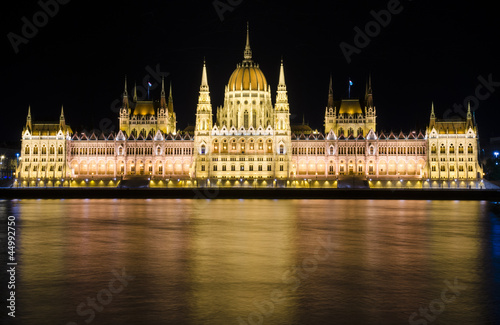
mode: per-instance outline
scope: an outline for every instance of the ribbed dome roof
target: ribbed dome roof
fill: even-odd
[[[232,74],[229,79],[228,85],[229,91],[236,90],[250,90],[250,85],[252,90],[260,90],[265,91],[267,88],[267,82],[265,77],[258,65],[251,62],[244,62],[243,64],[239,64]]]

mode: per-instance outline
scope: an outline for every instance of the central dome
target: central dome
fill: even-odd
[[[267,82],[265,77],[258,64],[254,63],[252,59],[252,51],[250,47],[249,36],[249,29],[247,23],[247,33],[246,44],[244,52],[244,59],[242,63],[237,65],[237,67],[232,74],[229,79],[228,86],[228,90],[230,91],[237,90],[235,91],[248,90],[254,90],[265,91],[267,88]]]
[[[232,74],[229,79],[228,86],[229,91],[236,90],[238,91],[243,90],[258,90],[265,91],[267,88],[267,82],[265,77],[258,65],[251,62],[244,62],[241,64],[239,64]]]

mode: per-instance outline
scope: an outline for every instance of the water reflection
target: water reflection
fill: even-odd
[[[498,217],[487,202],[408,201],[288,200],[23,200],[0,203],[0,208],[9,209],[19,218],[18,241],[20,264],[18,278],[19,315],[23,324],[66,323],[86,324],[94,310],[93,324],[312,324],[321,323],[350,324],[408,324],[410,315],[439,298],[447,280],[453,282],[456,278],[468,288],[435,317],[434,324],[483,324],[494,319],[498,288],[500,225]],[[123,271],[135,278],[122,291],[113,295],[109,303],[95,308],[89,304],[89,298],[99,302],[99,292],[107,288],[114,273]],[[417,315],[416,319],[429,320]]]

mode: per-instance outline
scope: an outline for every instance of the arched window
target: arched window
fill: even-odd
[[[434,143],[431,147],[431,153],[434,154],[437,152],[437,149],[435,144]]]
[[[47,153],[46,147],[44,144],[42,147],[41,153],[44,155]]]
[[[334,154],[334,147],[332,144],[329,149],[329,154],[332,155]]]
[[[360,128],[358,128],[357,132],[357,136],[363,136],[363,130],[360,126]]]
[[[245,110],[244,113],[244,128],[247,129],[248,129],[249,125],[249,116],[248,111]]]
[[[49,149],[49,154],[53,155],[55,153],[55,149],[53,145],[51,145]]]
[[[36,154],[34,155],[38,154],[38,148],[35,144],[33,151],[33,154]]]
[[[468,153],[471,154],[473,153],[473,148],[472,144],[469,144],[468,147]]]
[[[272,153],[272,141],[270,138],[267,142],[267,151],[268,153]]]
[[[450,154],[454,154],[455,150],[454,152],[454,145],[452,144],[450,144],[449,151]]]
[[[348,136],[353,135],[354,134],[354,130],[351,128],[349,128],[348,131]]]
[[[344,134],[344,129],[343,128],[339,128],[338,130],[338,134],[339,136]]]
[[[462,144],[460,144],[459,147],[459,154],[463,154],[464,152],[464,148]]]
[[[123,153],[123,148],[124,147],[120,146],[118,148],[118,155],[122,155]]]
[[[206,150],[206,146],[203,144],[202,143],[200,152],[203,156],[205,154]]]
[[[159,146],[157,146],[156,151],[156,155],[161,155],[162,151],[161,152],[161,147]]]
[[[30,154],[30,147],[27,145],[26,144],[25,150],[25,154],[28,155]]]
[[[443,144],[441,144],[440,149],[440,153],[443,154],[445,153],[445,145]]]
[[[279,154],[284,154],[284,145],[282,144],[280,144],[279,149]]]
[[[60,145],[58,148],[58,154],[63,154],[63,146]]]

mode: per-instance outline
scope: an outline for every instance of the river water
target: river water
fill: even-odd
[[[2,271],[2,324],[231,324],[500,324],[500,216],[496,204],[489,202],[465,201],[294,200],[79,200],[24,200],[0,201],[1,226],[6,230],[8,214],[16,217],[16,319],[8,317],[5,306],[8,279]],[[1,258],[2,269],[7,264],[7,251],[2,247]],[[2,229],[2,246],[6,247]]]

